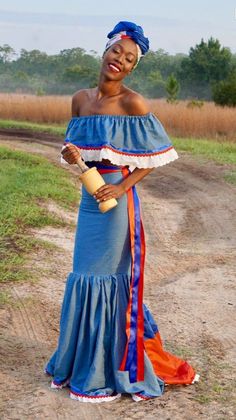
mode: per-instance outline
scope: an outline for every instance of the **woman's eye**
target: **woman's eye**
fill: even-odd
[[[116,53],[119,53],[120,51],[116,49],[112,50]]]
[[[130,63],[132,63],[132,59],[127,58],[127,61]]]

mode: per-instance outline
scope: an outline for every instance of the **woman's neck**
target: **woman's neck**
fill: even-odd
[[[99,80],[98,86],[96,89],[96,96],[97,100],[104,98],[102,97],[107,97],[116,96],[120,94],[123,89],[122,82],[123,81],[115,81],[105,80],[102,76]]]

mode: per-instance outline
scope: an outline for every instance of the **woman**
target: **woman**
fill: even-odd
[[[156,167],[169,163],[178,157],[162,125],[150,111],[148,104],[141,95],[123,85],[124,78],[134,70],[140,59],[149,50],[149,41],[144,35],[142,28],[131,22],[119,22],[108,36],[109,40],[105,48],[98,86],[92,89],[86,89],[76,92],[72,99],[72,117],[67,128],[63,158],[70,164],[75,164],[80,153],[88,166],[96,166],[107,184],[97,190],[93,198],[83,186],[75,242],[73,268],[67,279],[61,314],[58,347],[45,367],[45,373],[54,377],[50,387],[58,389],[68,385],[70,389],[70,397],[83,402],[100,402],[111,401],[120,397],[122,393],[130,393],[134,401],[141,401],[160,396],[163,392],[165,384],[189,384],[197,380],[197,375],[188,363],[167,352],[163,348],[157,326],[147,306],[143,304],[143,287],[145,248],[145,241],[138,196],[134,186]],[[106,213],[100,213],[98,203],[110,198],[117,198],[118,205]]]

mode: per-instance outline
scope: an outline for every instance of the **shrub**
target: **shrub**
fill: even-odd
[[[202,108],[204,104],[204,101],[194,99],[190,101],[187,104],[187,108]]]
[[[217,84],[214,84],[212,89],[213,95],[213,99],[216,104],[223,106],[227,105],[228,106],[235,107],[236,105],[236,69],[228,78],[222,81]]]

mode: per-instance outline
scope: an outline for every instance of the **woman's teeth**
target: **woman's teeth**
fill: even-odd
[[[119,69],[115,66],[113,64],[109,64],[109,67],[114,71],[118,73],[119,71],[120,73],[120,69]]]

